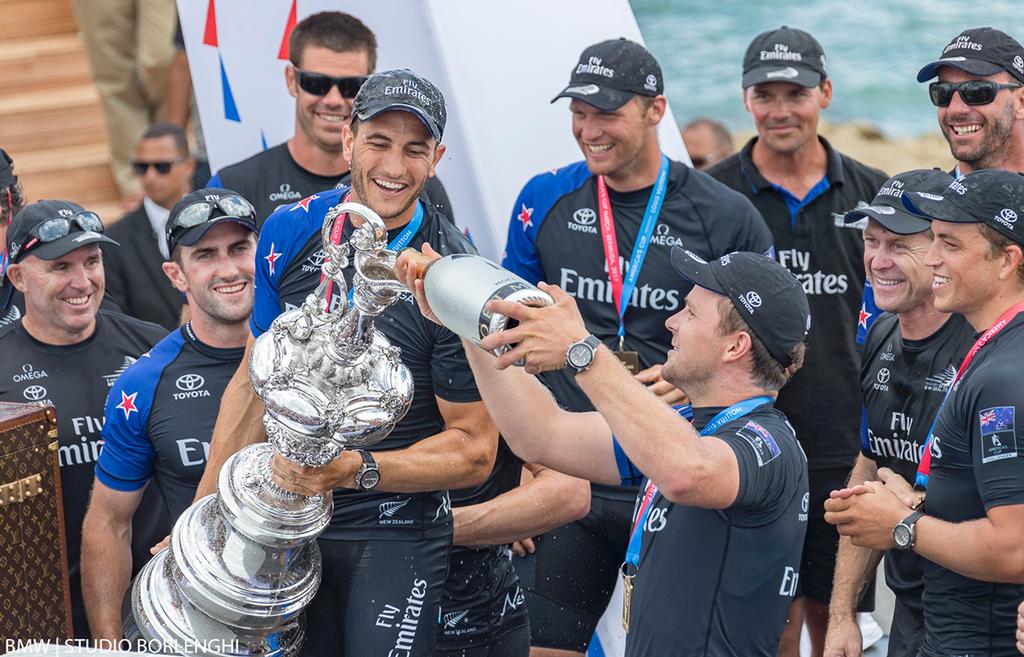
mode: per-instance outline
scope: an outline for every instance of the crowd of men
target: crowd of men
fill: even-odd
[[[1024,649],[1024,453],[1014,425],[1024,333],[1024,140],[1024,46],[993,27],[966,29],[920,70],[957,167],[885,174],[842,154],[817,133],[833,93],[825,52],[810,33],[784,26],[755,36],[736,70],[757,134],[735,154],[713,122],[688,126],[698,168],[664,156],[656,131],[666,112],[662,67],[644,47],[621,38],[586,47],[562,91],[583,160],[566,166],[541,161],[512,207],[503,266],[551,294],[556,303],[541,309],[493,301],[516,325],[475,345],[436,322],[409,253],[395,267],[410,297],[387,308],[376,323],[411,372],[416,391],[410,410],[383,442],[314,469],[275,457],[274,480],[294,493],[333,495],[334,516],[319,540],[324,579],[308,610],[304,655],[491,657],[602,655],[797,655],[805,626],[815,656],[852,657],[863,652],[858,612],[873,610],[875,570],[885,555],[885,580],[897,597],[887,653],[893,657],[1002,656]],[[456,223],[437,169],[445,153],[446,101],[435,84],[409,69],[376,72],[376,37],[353,15],[325,11],[298,22],[290,37],[286,84],[295,101],[295,134],[284,143],[215,173],[206,187],[190,193],[195,164],[182,128],[158,122],[143,133],[130,164],[144,194],[141,206],[106,231],[97,214],[66,200],[26,202],[9,157],[0,158],[0,232],[4,245],[0,316],[0,401],[46,401],[56,406],[75,637],[120,640],[122,600],[137,572],[190,503],[215,491],[220,467],[238,449],[265,440],[262,403],[248,383],[247,362],[254,340],[321,284],[322,228],[330,209],[345,200],[366,204],[385,220],[390,249],[415,249],[428,259],[476,250]],[[415,598],[418,621],[397,626],[385,607]],[[347,240],[360,220],[334,216],[336,239]]]

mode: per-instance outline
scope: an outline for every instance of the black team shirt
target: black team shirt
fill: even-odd
[[[251,203],[256,210],[258,224],[261,228],[272,213],[281,206],[287,206],[315,193],[349,185],[351,176],[348,172],[340,176],[323,176],[310,172],[299,165],[291,155],[286,142],[256,154],[242,161],[224,168],[212,176],[206,186],[225,188],[239,193]],[[441,214],[454,221],[450,203],[445,188],[435,176],[427,180],[420,198],[432,204]]]
[[[653,497],[643,531],[639,565],[632,596],[631,625],[626,640],[626,657],[668,656],[679,657],[776,657],[779,641],[798,583],[798,573],[807,523],[808,487],[806,460],[784,415],[767,403],[741,417],[723,424],[713,436],[726,442],[735,453],[739,469],[739,492],[733,504],[724,510],[705,509],[670,503],[659,493]],[[724,408],[694,408],[694,428],[699,430]]]
[[[973,341],[974,329],[961,315],[953,315],[932,336],[919,340],[902,339],[896,314],[885,313],[872,325],[865,343],[861,382],[866,417],[861,427],[861,453],[881,467],[888,467],[913,484],[928,433],[944,397]],[[921,601],[924,560],[915,553],[891,549],[886,553],[885,564],[886,581],[903,603],[920,617],[923,613]]]
[[[140,490],[151,478],[157,481],[166,513],[173,523],[191,503],[205,467],[210,441],[224,389],[241,362],[245,348],[217,348],[201,343],[187,324],[167,336],[142,358],[125,371],[110,391],[106,405],[106,421],[103,431],[104,447],[95,469],[97,479],[113,490],[128,492]]]
[[[860,398],[858,386],[861,358],[855,341],[865,279],[861,229],[844,224],[842,216],[862,203],[870,203],[888,176],[837,152],[822,138],[828,159],[825,177],[800,201],[762,176],[750,157],[756,138],[747,143],[742,150],[712,167],[708,173],[719,181],[749,197],[771,229],[777,260],[800,280],[809,299],[812,321],[807,340],[807,355],[803,366],[780,393],[777,405],[792,422],[808,458],[810,469],[847,468],[855,461],[859,446]]]
[[[985,517],[987,511],[999,506],[1024,504],[1024,436],[1016,427],[1016,409],[1024,410],[1024,389],[1021,385],[1021,364],[1024,360],[1024,316],[1019,315],[979,351],[940,412],[930,448],[931,464],[925,513],[948,522],[961,523]],[[985,657],[1015,654],[1016,607],[1024,596],[1024,586],[977,581],[925,560],[924,581],[925,636],[920,654],[925,657]]]
[[[93,481],[93,469],[102,448],[101,432],[104,422],[104,404],[109,391],[119,376],[167,333],[162,327],[120,314],[100,310],[96,317],[96,329],[90,337],[74,345],[60,346],[45,344],[36,340],[25,331],[20,320],[0,330],[0,400],[11,402],[48,402],[55,406],[58,422],[59,457],[61,473],[65,528],[67,537],[74,627],[76,636],[85,637],[87,627],[81,590],[80,571],[81,530]],[[162,538],[161,529],[167,531],[166,520],[152,501],[144,497],[142,511],[132,531],[139,553]]]
[[[481,400],[459,339],[454,333],[423,318],[411,294],[404,294],[375,320],[374,326],[401,352],[401,361],[410,369],[414,382],[414,398],[407,414],[384,440],[371,447],[371,452],[399,449],[440,432],[445,426],[435,396],[457,404]],[[349,188],[318,193],[271,216],[260,233],[256,257],[256,296],[250,326],[254,336],[262,335],[281,312],[298,307],[319,284],[324,255],[321,240],[321,228],[328,209],[342,201]],[[393,540],[415,540],[451,534],[451,502],[447,491],[400,494],[339,489],[334,490],[334,515],[331,523],[321,537],[336,540],[364,540],[385,536]],[[441,215],[430,204],[424,204],[423,223],[408,245],[417,248],[427,241],[442,254],[474,252],[473,247],[449,220]],[[341,240],[348,241],[354,228],[347,219]],[[351,285],[352,264],[343,271],[346,279]],[[402,229],[389,231],[389,241],[398,235]]]

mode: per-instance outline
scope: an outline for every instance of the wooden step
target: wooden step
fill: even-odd
[[[108,204],[120,197],[109,166],[109,153],[106,143],[99,143],[24,152],[10,151],[15,164],[15,171],[29,201],[44,199],[64,199],[71,200],[91,209],[93,204]]]
[[[78,30],[77,21],[73,12],[73,0],[0,0],[0,42],[20,38],[74,33]]]
[[[92,80],[88,59],[81,41],[76,33],[12,40],[0,43],[0,88],[21,92],[46,88],[52,90],[57,97],[70,85],[90,84]]]
[[[0,96],[0,145],[10,151],[29,151],[102,142],[106,140],[105,124],[100,106],[98,92],[93,84],[68,85],[58,93],[49,89],[41,89]]]

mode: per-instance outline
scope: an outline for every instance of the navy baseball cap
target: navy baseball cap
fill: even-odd
[[[940,58],[927,64],[918,72],[917,81],[924,82],[937,76],[941,66],[951,66],[972,75],[989,76],[1005,71],[1024,83],[1024,46],[1003,31],[990,27],[981,27],[964,30],[945,47]]]
[[[817,87],[827,76],[825,55],[821,44],[808,32],[783,25],[781,28],[761,33],[752,40],[744,56],[742,86],[745,89],[756,84],[771,82],[790,82],[806,87]]]
[[[637,95],[655,97],[664,92],[664,81],[660,65],[651,53],[641,45],[624,38],[618,38],[597,43],[586,48],[582,53],[568,84],[551,102],[564,97],[578,99],[604,111],[614,111]]]
[[[0,187],[7,187],[15,183],[17,179],[13,172],[13,161],[6,151],[0,148]]]
[[[362,85],[353,102],[351,114],[361,121],[369,120],[386,111],[397,110],[410,112],[420,120],[437,141],[441,141],[446,121],[446,106],[443,94],[432,82],[408,69],[394,69],[373,74]]]
[[[40,200],[25,207],[16,214],[9,227],[6,238],[6,246],[10,261],[14,264],[28,254],[44,260],[54,260],[86,245],[103,242],[119,246],[118,242],[102,234],[104,228],[98,215],[73,202],[61,200]]]
[[[187,194],[172,207],[165,226],[165,235],[168,247],[168,253],[172,254],[177,246],[194,246],[214,226],[227,222],[238,224],[254,232],[258,232],[255,210],[251,204],[239,194],[231,190],[220,188],[203,188]]]
[[[790,352],[805,340],[810,327],[811,318],[808,300],[801,284],[789,271],[770,257],[748,252],[733,252],[710,262],[676,245],[671,251],[671,263],[683,277],[698,286],[729,298],[747,325],[781,366],[788,367],[791,363]]]
[[[850,224],[869,218],[876,221],[889,231],[901,235],[909,235],[927,231],[931,226],[929,220],[920,213],[916,207],[903,201],[908,192],[923,192],[935,194],[941,194],[953,180],[952,176],[939,169],[920,169],[897,174],[884,183],[870,205],[858,208],[847,213],[844,218],[845,223]]]
[[[961,179],[952,181],[941,194],[917,192],[908,195],[909,200],[917,211],[931,219],[956,223],[982,223],[994,229],[1018,244],[1024,245],[1024,226],[1018,225],[1018,221],[1024,214],[1024,174],[1001,169],[982,169],[968,174]]]

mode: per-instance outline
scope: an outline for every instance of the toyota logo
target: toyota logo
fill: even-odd
[[[584,226],[591,225],[596,221],[596,214],[594,210],[590,208],[580,208],[574,212],[573,219],[576,223]]]
[[[25,398],[30,401],[39,401],[47,397],[47,391],[43,386],[37,385],[33,385],[26,388],[23,393]]]
[[[309,262],[313,265],[318,267],[322,267],[326,260],[326,255],[323,250],[319,250],[308,258]]]
[[[999,217],[1005,221],[1012,224],[1016,222],[1018,217],[1017,213],[1013,210],[1008,208],[1003,208],[999,213]]]
[[[746,301],[751,307],[756,308],[760,307],[762,304],[762,300],[758,293],[754,291],[749,291],[745,296]]]
[[[184,374],[176,380],[175,384],[178,389],[185,392],[197,390],[203,387],[206,382],[202,376],[195,374]]]
[[[802,499],[801,504],[802,511],[805,513],[808,511],[809,505],[809,493],[805,493]]]
[[[890,377],[890,373],[887,368],[883,368],[878,371],[877,376],[877,381],[881,384],[885,384],[889,381]]]

